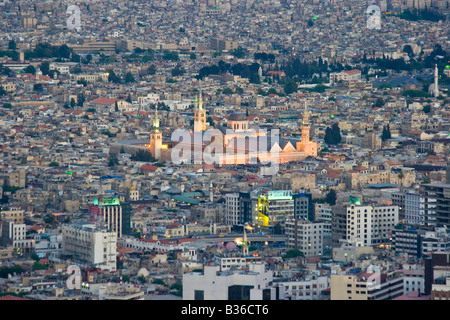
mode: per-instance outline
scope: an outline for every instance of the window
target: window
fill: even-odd
[[[194,300],[204,300],[204,291],[202,290],[195,290],[194,293]]]

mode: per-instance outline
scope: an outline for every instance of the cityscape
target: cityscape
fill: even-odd
[[[0,301],[136,300],[181,303],[175,315],[274,315],[270,301],[304,301],[367,300],[450,300],[450,0],[144,0],[120,1],[0,0]],[[253,301],[243,307],[235,303],[220,307],[198,303],[202,301]]]

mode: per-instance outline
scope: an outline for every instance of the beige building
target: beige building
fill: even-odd
[[[5,221],[6,220],[12,221],[15,223],[23,223],[24,221],[24,210],[17,208],[9,208],[8,210],[4,210],[0,212],[0,216],[1,220]]]
[[[24,169],[20,169],[20,170],[13,172],[9,174],[9,185],[13,187],[25,188],[26,184],[26,172]]]
[[[278,190],[292,190],[293,193],[297,193],[301,190],[308,190],[315,189],[316,182],[316,178],[315,174],[294,173],[296,174],[286,174],[279,176],[274,176],[272,179],[272,183],[273,189]]]
[[[377,150],[381,149],[382,143],[381,139],[379,138],[377,134],[372,132],[369,132],[365,134],[362,140],[361,145],[362,148],[367,148],[373,150]]]
[[[403,293],[403,277],[400,276],[400,273],[392,272],[387,274],[375,272],[371,273],[364,273],[366,272],[355,275],[340,275],[331,275],[331,283],[330,287],[331,291],[331,300],[390,300],[402,295]]]

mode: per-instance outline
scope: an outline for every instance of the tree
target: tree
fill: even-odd
[[[382,137],[382,141],[387,141],[385,140],[391,139],[391,134],[389,124],[385,125],[387,126],[383,126]]]
[[[41,71],[43,75],[48,75],[50,71],[49,64],[49,62],[44,62],[40,64],[39,68]]]
[[[297,82],[296,81],[292,79],[288,79],[285,83],[284,86],[284,90],[287,96],[288,95],[292,93],[297,92],[298,88]]]
[[[300,256],[304,256],[304,254],[302,252],[297,249],[291,249],[286,252],[286,254],[282,257],[286,259],[295,258]]]
[[[25,74],[26,73],[28,73],[35,74],[36,72],[36,70],[34,66],[30,65],[28,66],[24,69]]]
[[[152,282],[152,284],[156,284],[165,286],[166,285],[163,280],[159,279],[154,279]]]
[[[76,102],[74,98],[71,98],[70,104],[71,108],[74,108],[76,106]]]
[[[11,50],[16,50],[17,46],[15,41],[14,40],[10,40],[8,44],[8,49]]]
[[[409,57],[412,58],[414,57],[414,53],[412,47],[409,45],[405,45],[403,49],[403,52],[408,54]]]
[[[36,261],[39,261],[40,259],[38,255],[34,252],[33,252],[30,257],[32,259]]]
[[[54,161],[53,161],[48,165],[51,167],[59,167],[59,163]]]
[[[35,261],[32,266],[32,270],[46,270],[47,268],[48,267],[44,265],[38,261]]]
[[[195,53],[191,53],[190,55],[190,59],[194,60],[198,58],[197,57]]]
[[[108,75],[108,81],[111,82],[118,84],[122,83],[121,82],[121,81],[120,77],[117,76],[113,70],[109,70],[107,71]]]
[[[125,78],[125,83],[131,83],[135,82],[135,79],[132,73],[131,72],[127,72]]]
[[[377,98],[377,99],[374,105],[374,106],[379,108],[383,107],[385,103],[383,99],[381,97]]]
[[[228,87],[226,88],[222,91],[222,93],[227,95],[232,94],[234,93],[232,89]]]
[[[330,190],[327,194],[325,200],[326,198],[326,202],[331,206],[334,206],[336,203],[337,195],[335,190],[334,189],[330,189]]]
[[[174,291],[173,294],[177,296],[181,296],[182,295],[183,287],[181,283],[177,282],[173,284],[172,284],[170,288],[170,290]]]
[[[430,105],[425,105],[423,108],[423,112],[427,114],[431,112],[431,108]]]
[[[55,217],[53,215],[49,214],[45,216],[44,219],[43,219],[46,224],[50,224],[50,225],[54,223],[55,221]]]
[[[327,127],[325,131],[325,135],[324,139],[325,143],[332,145],[336,145],[340,143],[342,139],[340,132],[340,129],[337,123],[334,123],[331,128],[329,127]]]
[[[173,77],[180,76],[184,74],[185,73],[185,69],[179,64],[176,65],[174,69],[173,68],[171,72]]]
[[[274,226],[273,230],[274,234],[282,234],[282,227],[280,223],[278,223]]]
[[[119,164],[119,162],[116,154],[114,153],[110,153],[108,160],[108,165],[109,167],[113,167]]]

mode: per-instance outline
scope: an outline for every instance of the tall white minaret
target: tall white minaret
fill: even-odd
[[[155,115],[153,121],[153,128],[150,133],[150,150],[152,154],[152,155],[155,159],[159,160],[161,159],[162,137],[162,133],[159,128],[159,120],[157,108],[156,104]]]
[[[210,196],[210,202],[213,203],[214,201],[214,194],[212,181],[211,180],[209,190],[210,194],[209,192]]]
[[[198,98],[198,107],[194,112],[194,131],[197,132],[201,132],[206,130],[206,110],[203,110],[203,102],[201,89]]]
[[[438,78],[438,67],[436,63],[435,67],[434,78],[434,97],[438,97],[439,95]]]

